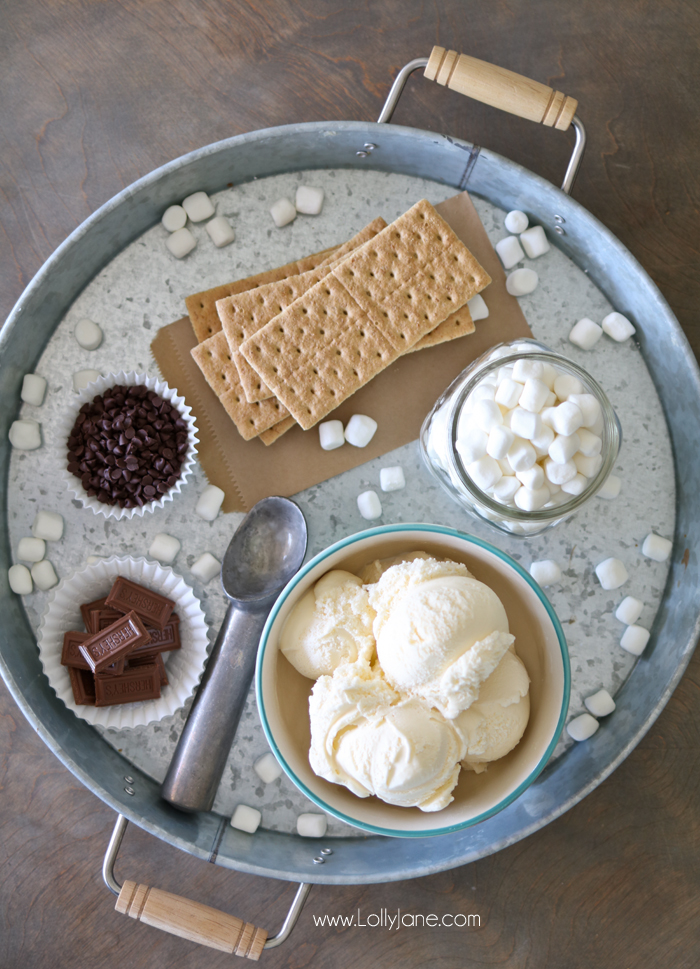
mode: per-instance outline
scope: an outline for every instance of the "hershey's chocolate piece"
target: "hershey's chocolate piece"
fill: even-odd
[[[73,667],[68,667],[75,703],[79,705],[96,705],[96,701],[95,678],[91,671]]]
[[[91,618],[90,613],[94,610],[98,610],[104,608],[105,598],[107,597],[103,597],[90,603],[83,604],[79,607],[82,615],[86,630],[91,633],[98,632],[97,627],[93,628],[91,626]]]
[[[103,630],[99,631],[91,636],[84,642],[79,645],[79,650],[94,673],[101,673],[109,666],[123,658],[135,648],[149,641],[150,636],[137,614],[132,611],[119,619]]]
[[[90,610],[89,614],[90,622],[90,632],[94,633],[104,629],[123,616],[124,611],[102,606],[101,608]]]
[[[118,577],[105,601],[105,605],[124,612],[134,611],[146,625],[162,630],[168,621],[175,606],[173,601],[158,593],[154,592],[123,577]]]
[[[68,631],[64,636],[64,640],[61,661],[62,665],[92,672],[90,667],[79,649],[80,645],[89,639],[91,634],[90,632],[85,633],[77,631]],[[117,674],[123,672],[125,663],[124,656],[103,671],[108,674]]]
[[[150,642],[136,649],[130,656],[134,657],[151,657],[163,652],[176,650],[182,647],[179,632],[179,620],[174,612],[162,631],[145,625],[151,637]]]
[[[133,654],[129,657],[126,668],[129,669],[137,667],[149,666],[154,663],[158,666],[160,677],[160,687],[168,685],[168,679],[164,662],[161,654],[157,653],[150,657],[134,657]]]
[[[154,662],[150,664],[139,665],[126,669],[121,675],[117,676],[99,674],[95,676],[95,703],[97,707],[143,701],[160,697],[160,672],[158,664]]]

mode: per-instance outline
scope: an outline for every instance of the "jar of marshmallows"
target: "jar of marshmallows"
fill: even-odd
[[[523,339],[492,348],[466,368],[441,396],[423,424],[420,441],[422,454],[429,469],[451,496],[476,517],[505,532],[523,535],[537,534],[565,520],[600,490],[613,468],[621,443],[621,428],[616,414],[600,385],[581,367],[535,340]]]

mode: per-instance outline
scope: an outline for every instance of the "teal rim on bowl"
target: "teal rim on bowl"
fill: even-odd
[[[271,611],[261,636],[255,675],[257,705],[264,732],[272,751],[289,778],[315,805],[335,818],[369,833],[395,837],[421,837],[445,835],[483,821],[504,809],[529,787],[545,767],[559,739],[568,710],[571,680],[567,645],[561,625],[546,595],[530,575],[506,553],[486,541],[448,527],[418,523],[379,526],[347,537],[314,556],[284,588]],[[531,679],[531,693],[553,689],[559,706],[557,716],[543,709],[536,716],[546,721],[537,729],[544,739],[534,742],[535,757],[518,783],[483,810],[462,819],[422,826],[460,812],[460,805],[454,803],[434,814],[411,808],[391,806],[374,797],[360,799],[345,788],[315,776],[308,764],[308,740],[305,751],[305,765],[300,755],[301,741],[297,742],[296,756],[287,733],[283,731],[281,714],[272,707],[279,698],[276,687],[277,651],[271,641],[272,633],[281,628],[297,596],[330,569],[349,567],[343,563],[355,553],[356,560],[366,563],[397,553],[381,550],[405,544],[401,552],[421,548],[421,543],[433,547],[437,554],[462,560],[471,553],[477,563],[475,575],[483,581],[478,572],[489,571],[505,585],[511,585],[510,594],[528,598],[528,606],[549,636],[549,645],[538,649],[548,671],[540,678],[554,679],[552,686],[533,680],[532,659],[528,662],[521,652],[518,634],[513,628],[512,601],[504,601],[516,639],[516,651],[526,662]],[[308,695],[312,684],[289,666],[289,689],[285,691],[285,702],[296,702],[295,713],[288,721],[297,721],[296,710],[300,709],[308,736]],[[473,775],[466,782],[486,786],[498,771],[502,762],[497,760],[481,775],[462,770],[456,794],[465,774]],[[400,826],[356,816],[353,811],[356,803],[359,815],[394,814]],[[526,746],[518,746],[501,761],[522,755]],[[310,775],[305,782],[290,763],[296,757],[300,770]],[[273,686],[275,697],[266,696],[266,683]],[[280,736],[276,738],[271,719],[279,729]],[[342,806],[328,803],[328,799],[344,802]],[[472,795],[467,794],[461,798],[467,803]],[[307,698],[301,710],[304,688]],[[537,657],[534,663],[542,675]],[[521,745],[531,728],[529,723]],[[533,644],[541,642],[533,635]]]

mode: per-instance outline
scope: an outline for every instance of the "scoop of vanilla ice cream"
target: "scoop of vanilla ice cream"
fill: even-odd
[[[377,613],[373,624],[379,662],[388,682],[402,694],[421,698],[450,720],[470,706],[477,697],[482,683],[495,669],[514,640],[509,632],[508,619],[500,599],[490,588],[472,577],[463,564],[432,559],[416,559],[388,569],[375,584],[368,587],[369,604]]]
[[[280,648],[288,660],[302,675],[312,679],[331,674],[341,663],[353,663],[360,659],[371,660],[374,653],[373,623],[374,613],[360,578],[346,571],[332,570],[324,575],[296,604],[285,622],[280,639]]]
[[[471,706],[459,714],[453,723],[466,746],[461,765],[478,773],[486,769],[488,763],[504,756],[516,746],[522,737],[528,722],[530,709],[529,678],[522,660],[509,648],[494,671],[482,684],[477,698]]]
[[[425,559],[432,559],[428,553],[421,551],[414,551],[383,559],[377,559],[361,568],[358,574],[365,585],[376,583],[384,572],[394,565],[412,561],[418,558]]]
[[[458,779],[463,742],[451,723],[416,699],[402,701],[377,670],[359,662],[338,667],[332,677],[321,677],[314,686],[310,700],[311,744],[309,759],[313,770],[321,777],[347,787],[357,796],[366,797],[373,794],[390,804],[408,807],[416,806],[425,811],[439,811],[453,800],[451,793]]]

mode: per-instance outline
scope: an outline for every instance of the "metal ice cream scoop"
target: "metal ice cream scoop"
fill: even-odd
[[[181,810],[194,811],[211,809],[247,696],[254,671],[259,641],[267,617],[279,593],[301,566],[306,551],[307,529],[302,512],[292,501],[281,497],[268,497],[257,503],[238,526],[224,557],[221,576],[223,588],[230,603],[187,720],[161,789],[162,797]]]

